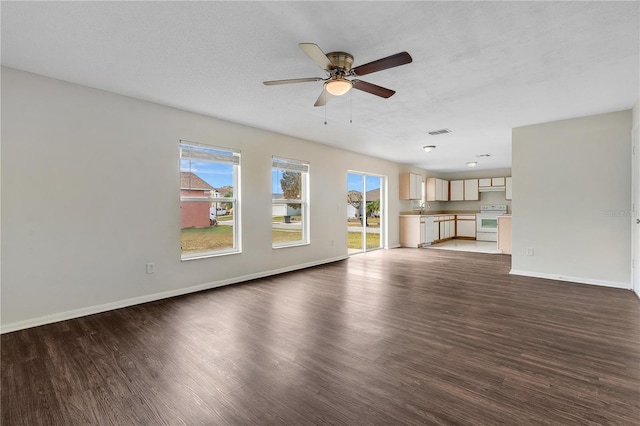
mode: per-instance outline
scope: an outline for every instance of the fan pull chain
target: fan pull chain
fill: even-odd
[[[350,92],[350,124],[352,124],[352,93],[354,92]]]
[[[327,108],[326,101],[324,107],[325,116],[324,120],[324,124],[327,125]]]

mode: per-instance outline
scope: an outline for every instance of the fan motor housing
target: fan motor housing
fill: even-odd
[[[331,52],[326,55],[328,59],[329,59],[336,69],[341,69],[346,71],[350,70],[353,64],[354,59],[352,55],[348,53],[344,52]]]

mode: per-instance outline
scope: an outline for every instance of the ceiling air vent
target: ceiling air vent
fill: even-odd
[[[445,129],[430,131],[427,133],[433,136],[449,133],[451,133],[451,130],[445,128]]]

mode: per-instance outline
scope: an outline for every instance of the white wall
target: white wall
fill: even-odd
[[[626,214],[631,208],[631,189],[630,140],[632,117],[631,110],[522,127],[513,129],[512,169],[514,200],[512,273],[626,288],[630,288],[630,222]],[[526,248],[534,248],[534,256],[526,256]]]
[[[3,67],[2,72],[2,153],[1,162],[2,289],[1,320],[3,332],[209,287],[346,257],[346,178],[348,168],[388,176],[389,218],[398,218],[398,186],[400,166],[394,163],[224,121]],[[178,140],[182,139],[241,149],[242,153],[241,186],[242,254],[180,262],[180,232]],[[310,219],[311,245],[275,250],[271,249],[271,155],[311,161],[310,190]],[[398,220],[389,220],[389,246],[398,246]],[[145,272],[145,262],[156,262],[156,273],[148,276]]]

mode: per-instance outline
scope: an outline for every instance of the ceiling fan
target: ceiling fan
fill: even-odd
[[[263,84],[268,86],[275,85],[309,82],[324,81],[324,87],[314,106],[324,106],[331,96],[339,96],[345,94],[352,88],[373,94],[384,98],[388,98],[393,95],[395,91],[357,79],[347,79],[347,77],[357,77],[413,62],[412,57],[406,52],[399,53],[362,65],[352,68],[354,59],[351,54],[344,52],[333,52],[326,54],[314,43],[300,43],[299,47],[315,62],[328,73],[328,77],[324,78],[319,77],[264,81]]]

